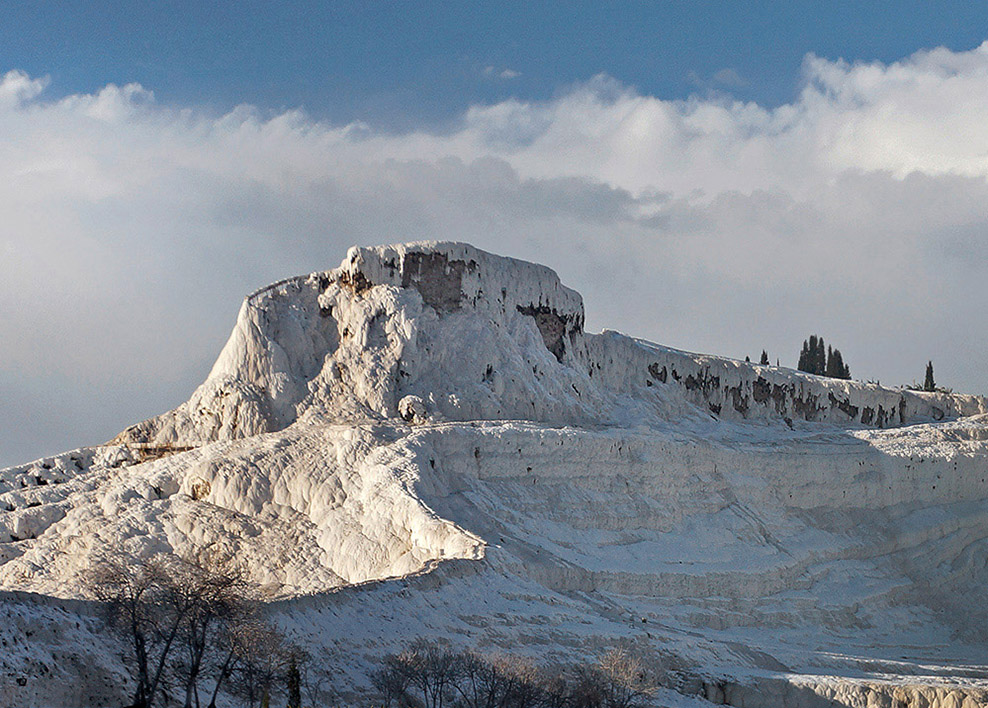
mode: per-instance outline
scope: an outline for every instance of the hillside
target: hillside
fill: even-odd
[[[417,636],[441,636],[462,644],[562,660],[591,656],[605,646],[629,642],[681,677],[679,689],[740,706],[891,704],[893,694],[907,705],[984,705],[988,689],[988,617],[981,596],[988,581],[988,402],[982,397],[905,391],[678,351],[612,332],[585,333],[582,298],[546,267],[484,253],[464,243],[427,243],[351,249],[339,268],[283,281],[246,297],[231,335],[205,382],[178,408],[128,428],[110,442],[0,471],[0,587],[6,621],[0,622],[0,705],[47,705],[122,700],[120,650],[101,633],[86,594],[85,576],[99,551],[185,554],[207,545],[236,560],[265,594],[276,620],[306,644],[345,697],[368,691],[367,669]]]

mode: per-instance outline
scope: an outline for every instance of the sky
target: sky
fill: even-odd
[[[803,339],[814,332],[840,348],[854,378],[898,385],[920,380],[931,358],[940,383],[961,391],[988,394],[985,306],[988,296],[988,5],[980,3],[208,3],[14,3],[0,8],[0,466],[106,440],[128,425],[179,404],[202,381],[227,337],[244,294],[283,277],[337,266],[350,245],[429,239],[465,240],[492,251],[548,264],[585,297],[589,330],[615,329],[683,349],[736,357],[768,355],[793,367]]]

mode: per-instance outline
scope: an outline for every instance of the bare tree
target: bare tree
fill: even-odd
[[[328,705],[333,705],[338,702],[331,687],[326,689],[327,677],[310,671],[313,666],[312,656],[306,656],[306,662],[300,667],[302,687],[309,705],[313,706]]]
[[[385,708],[389,708],[394,702],[399,701],[405,696],[411,684],[412,671],[408,660],[409,655],[406,651],[401,654],[392,654],[385,657],[383,666],[371,674],[371,683],[381,694]]]
[[[185,708],[200,708],[199,686],[206,677],[213,683],[208,707],[215,708],[220,691],[227,686],[241,691],[251,706],[267,700],[275,683],[286,679],[290,661],[295,661],[295,679],[307,660],[306,654],[291,646],[265,621],[243,575],[230,564],[221,561],[207,550],[188,560],[162,553],[146,559],[118,558],[105,553],[96,563],[88,579],[93,594],[105,604],[108,623],[128,638],[136,682],[132,707],[151,708],[165,689],[165,676],[172,675],[183,689]],[[290,697],[300,704],[298,686]]]
[[[258,617],[239,627],[235,638],[236,644],[237,666],[233,679],[233,688],[246,702],[250,708],[260,705],[265,708],[269,703],[273,690],[286,676],[293,653],[293,648],[280,632]]]
[[[604,687],[606,680],[598,667],[594,665],[581,665],[572,668],[573,680],[567,693],[566,705],[571,708],[606,708],[605,693]]]
[[[185,597],[177,589],[172,580],[175,570],[175,558],[160,554],[147,559],[100,557],[87,579],[91,591],[105,606],[108,623],[127,637],[133,649],[132,659],[136,675],[136,686],[132,706],[136,708],[149,708],[161,687],[169,656],[188,608]]]
[[[493,708],[498,705],[503,689],[500,673],[494,670],[491,664],[486,658],[475,652],[467,652],[460,657],[460,679],[455,686],[456,691],[459,696],[458,704],[466,708]]]
[[[596,664],[559,667],[544,671],[527,659],[511,655],[486,656],[473,651],[455,652],[436,642],[418,640],[406,651],[386,657],[384,666],[372,675],[372,682],[382,695],[385,705],[415,705],[424,708],[441,708],[445,705],[460,708],[642,708],[657,688],[652,671],[646,668],[641,658],[625,650],[616,649],[608,652]]]
[[[496,708],[503,702],[507,689],[508,680],[504,673],[500,671],[493,661],[475,652],[467,652],[460,656],[459,678],[454,687],[459,697],[458,704],[464,708]]]
[[[410,693],[417,692],[417,701],[425,708],[442,708],[453,701],[457,692],[456,683],[461,674],[463,661],[462,656],[438,642],[419,639],[405,652],[386,657],[384,667],[372,677],[373,684],[380,689],[387,704],[407,697]]]
[[[604,697],[604,703],[607,708],[635,708],[644,704],[656,688],[650,674],[643,664],[641,658],[621,649],[612,649],[603,656],[597,667],[601,677]]]
[[[486,656],[473,651],[456,652],[439,643],[419,640],[408,650],[386,657],[383,667],[371,675],[372,683],[381,693],[386,707],[395,702],[420,705],[424,708],[437,708],[454,705],[458,708],[535,708],[543,704],[545,676],[528,660],[512,656]]]
[[[569,708],[572,688],[567,678],[566,672],[559,666],[542,673],[540,679],[540,708]]]
[[[246,602],[236,610],[234,615],[230,617],[228,622],[223,623],[217,632],[216,643],[219,654],[219,659],[216,666],[217,672],[208,708],[216,708],[216,701],[221,689],[239,665],[239,650],[238,633],[249,623],[255,621],[256,613],[256,603]]]
[[[210,650],[215,649],[224,626],[239,619],[244,615],[243,606],[247,601],[247,584],[242,574],[228,563],[222,562],[207,549],[192,559],[181,561],[175,565],[175,575],[172,579],[176,594],[180,595],[185,612],[180,627],[180,635],[185,651],[185,708],[192,708],[193,704],[199,706],[198,687],[205,657]]]
[[[525,658],[514,656],[500,656],[491,660],[493,671],[501,676],[504,686],[503,700],[499,705],[514,708],[534,708],[542,702],[544,690],[542,686],[545,677],[535,664]]]
[[[536,666],[525,658],[507,655],[484,656],[474,652],[467,652],[461,656],[461,669],[455,686],[462,699],[458,702],[466,708],[533,708],[542,702],[543,689],[543,676]]]
[[[442,708],[452,694],[453,685],[459,674],[460,668],[460,658],[447,646],[435,642],[419,641],[411,647],[415,655],[415,666],[417,670],[413,675],[412,681],[422,693],[426,708]]]

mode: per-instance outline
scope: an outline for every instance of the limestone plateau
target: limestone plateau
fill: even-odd
[[[232,334],[205,382],[180,407],[126,429],[111,442],[0,470],[0,706],[126,703],[124,649],[104,630],[84,579],[98,553],[107,549],[135,557],[217,548],[237,564],[266,599],[268,615],[308,650],[344,701],[371,694],[367,673],[383,655],[400,650],[416,637],[443,637],[456,645],[562,661],[585,660],[612,645],[632,646],[689,676],[679,706],[988,706],[988,402],[983,397],[898,390],[671,349],[611,331],[585,333],[582,298],[544,266],[493,255],[463,243],[429,242],[350,250],[339,268],[283,280],[245,298]]]

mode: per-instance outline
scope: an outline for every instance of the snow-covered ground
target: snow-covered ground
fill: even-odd
[[[340,268],[284,281],[247,297],[231,337],[206,382],[180,408],[127,429],[112,442],[0,471],[0,587],[2,591],[0,705],[60,705],[113,699],[121,651],[101,634],[86,601],[86,575],[95,554],[108,547],[140,555],[210,546],[234,556],[270,599],[272,616],[310,647],[342,692],[367,690],[366,670],[381,656],[420,636],[441,636],[463,646],[501,649],[546,660],[584,660],[613,643],[631,644],[677,674],[681,694],[666,690],[657,698],[666,706],[700,706],[693,693],[738,705],[943,705],[984,705],[988,681],[988,615],[982,598],[988,577],[988,403],[981,397],[907,392],[673,350],[611,332],[583,333],[583,301],[547,268],[485,253],[464,244],[432,243],[351,250]]]

